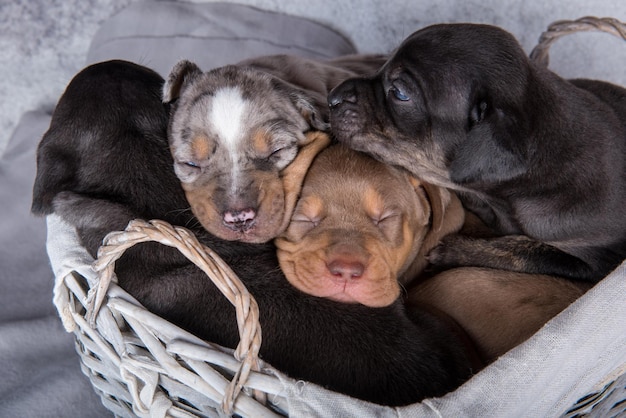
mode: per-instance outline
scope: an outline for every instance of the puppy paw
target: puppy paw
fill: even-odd
[[[448,268],[471,265],[471,238],[459,235],[449,235],[441,240],[439,244],[431,250],[427,256],[427,260],[434,266]]]

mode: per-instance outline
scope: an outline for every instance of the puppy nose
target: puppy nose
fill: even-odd
[[[363,274],[365,270],[365,266],[361,262],[336,259],[327,264],[328,271],[335,277],[346,281],[354,279],[359,279]]]
[[[240,210],[228,210],[224,212],[223,217],[224,224],[229,228],[236,231],[244,231],[248,229],[253,225],[256,215],[256,211],[252,208],[247,208]]]
[[[335,107],[343,103],[343,102],[356,103],[357,99],[356,93],[355,84],[353,80],[347,80],[332,89],[328,96],[328,103],[330,107]]]

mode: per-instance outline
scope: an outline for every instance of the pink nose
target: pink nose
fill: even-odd
[[[224,212],[223,217],[224,224],[229,228],[238,231],[244,231],[250,228],[253,224],[255,219],[256,213],[254,209],[250,208],[248,208],[241,210],[229,210]]]
[[[365,270],[365,266],[361,262],[355,261],[351,261],[336,259],[327,264],[328,271],[336,278],[341,279],[346,281],[354,279],[359,279],[363,274]]]

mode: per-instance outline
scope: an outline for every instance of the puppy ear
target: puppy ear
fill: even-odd
[[[202,74],[202,72],[196,64],[186,60],[182,60],[175,65],[169,75],[163,86],[163,92],[162,99],[165,104],[173,101],[179,97],[184,85],[198,76]]]
[[[454,154],[449,168],[452,181],[458,184],[479,183],[496,183],[512,179],[526,172],[527,167],[523,151],[525,136],[523,129],[519,128],[515,120],[499,109],[491,109],[489,103],[480,100],[469,113],[469,125],[470,129],[465,140],[458,146]]]
[[[296,158],[281,172],[281,176],[285,193],[285,215],[283,219],[283,223],[280,228],[281,232],[287,229],[289,223],[296,206],[304,180],[310,166],[317,155],[330,144],[330,136],[324,132],[314,131],[305,133],[305,142],[298,152]]]
[[[457,232],[462,228],[465,218],[465,212],[460,201],[456,195],[448,189],[423,182],[410,175],[409,179],[416,192],[422,195],[425,194],[431,209],[431,225],[428,229],[422,241],[415,259],[410,268],[403,276],[415,278],[428,265],[427,255],[433,248],[439,244],[441,239],[447,235]]]
[[[294,106],[300,113],[312,129],[323,131],[329,131],[330,127],[329,120],[329,111],[326,97],[319,93],[311,90],[305,90],[283,80],[277,78],[273,78],[272,83],[273,87],[278,90],[283,92],[287,95]]]
[[[425,191],[426,195],[431,207],[431,229],[434,231],[438,231],[442,229],[444,224],[445,216],[448,207],[452,199],[452,195],[450,191],[442,187],[432,185],[432,184],[423,182],[409,175],[411,183],[416,190],[420,188]]]

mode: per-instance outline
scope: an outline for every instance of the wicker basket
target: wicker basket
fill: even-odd
[[[256,417],[289,415],[289,392],[285,391],[285,382],[295,383],[258,359],[261,337],[258,308],[254,299],[230,269],[215,253],[200,244],[189,231],[160,221],[132,221],[125,231],[109,234],[100,250],[98,259],[94,262],[80,245],[73,229],[53,215],[48,218],[48,227],[56,242],[48,245],[48,252],[56,275],[54,301],[66,330],[74,333],[83,371],[101,397],[103,404],[117,416],[183,417],[236,415]],[[203,341],[146,310],[133,298],[116,284],[114,268],[115,262],[127,248],[144,241],[154,241],[177,248],[206,273],[233,305],[236,312],[241,341],[234,351]],[[608,416],[616,416],[623,412],[626,395],[626,370],[622,366],[615,375],[607,376],[603,388],[589,388],[588,395],[577,404],[560,412],[568,417],[583,416],[593,409],[593,415],[602,410]],[[626,25],[615,20],[588,17],[573,21],[556,22],[541,36],[539,44],[531,53],[531,59],[548,66],[548,49],[555,40],[568,33],[586,30],[600,30],[626,38]]]

